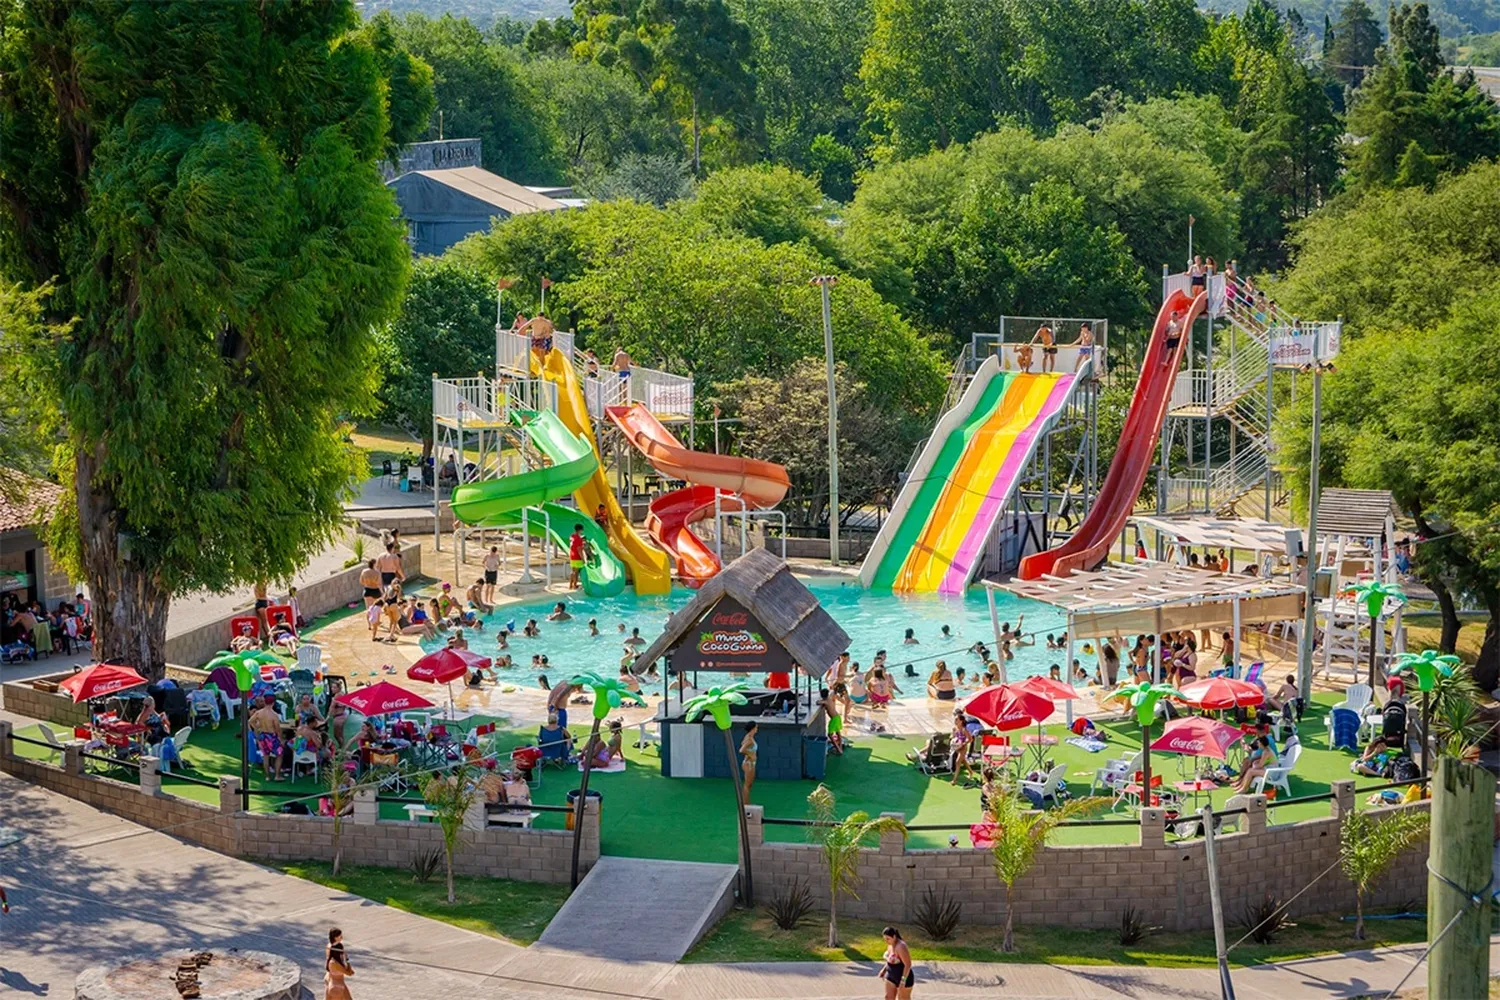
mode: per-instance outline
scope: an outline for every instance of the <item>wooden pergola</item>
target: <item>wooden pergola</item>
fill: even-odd
[[[1067,577],[1045,576],[1037,580],[985,581],[993,620],[996,616],[993,594],[996,590],[1052,605],[1067,614],[1068,664],[1071,669],[1073,643],[1080,638],[1104,638],[1144,633],[1159,635],[1166,630],[1229,630],[1239,650],[1242,625],[1301,619],[1304,595],[1302,588],[1256,576],[1205,571],[1156,562],[1127,564],[1110,563],[1096,571],[1076,572]]]

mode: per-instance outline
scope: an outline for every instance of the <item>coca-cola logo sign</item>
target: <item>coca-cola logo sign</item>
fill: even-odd
[[[116,679],[96,683],[93,687],[95,694],[103,694],[119,690],[126,686],[124,679]]]
[[[709,623],[715,628],[745,628],[749,623],[749,612],[741,611],[720,612],[716,611],[711,614]]]
[[[1206,748],[1206,742],[1200,738],[1185,738],[1177,736],[1169,737],[1168,745],[1165,749],[1170,751],[1191,754],[1201,754]]]
[[[676,670],[689,670],[754,672],[763,670],[769,672],[789,670],[792,666],[789,654],[749,608],[726,594],[711,607],[701,612],[692,623],[683,628],[681,638],[673,648],[671,663]]]

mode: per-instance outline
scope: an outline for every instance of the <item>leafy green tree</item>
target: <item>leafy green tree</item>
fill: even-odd
[[[424,802],[434,813],[434,821],[440,828],[442,834],[446,876],[447,903],[455,904],[453,857],[464,833],[466,819],[477,798],[482,795],[478,783],[479,769],[465,762],[445,772],[428,774],[422,781],[421,792]]]
[[[1377,52],[1383,40],[1382,30],[1366,0],[1347,0],[1340,9],[1338,18],[1324,44],[1324,63],[1329,72],[1348,86],[1360,86],[1367,72],[1375,66]]]
[[[571,54],[575,46],[585,40],[585,30],[581,21],[569,16],[553,18],[538,18],[526,33],[523,44],[527,52],[539,56],[566,56]]]
[[[1402,809],[1377,817],[1371,813],[1356,811],[1341,818],[1339,862],[1343,873],[1354,884],[1356,897],[1356,917],[1354,936],[1356,940],[1365,940],[1364,906],[1370,890],[1403,853],[1429,835],[1430,817],[1427,812]]]
[[[1500,156],[1500,108],[1479,86],[1471,70],[1456,75],[1445,69],[1438,51],[1436,30],[1430,23],[1425,3],[1402,7],[1392,14],[1393,36],[1378,65],[1356,93],[1348,117],[1349,131],[1360,139],[1349,157],[1349,185],[1356,189],[1386,186],[1429,186],[1438,172],[1459,172],[1475,162]]]
[[[37,477],[47,474],[50,454],[60,439],[59,413],[48,397],[53,388],[46,362],[49,342],[67,337],[70,324],[49,317],[47,302],[55,291],[49,283],[31,290],[0,277],[0,470],[17,470]],[[21,478],[0,474],[0,497],[14,501],[22,500]]]
[[[519,183],[543,184],[561,181],[565,161],[541,96],[536,92],[518,55],[506,46],[488,39],[472,22],[446,14],[434,20],[415,12],[391,21],[396,36],[404,46],[430,64],[434,72],[437,113],[424,122],[423,139],[479,137],[484,167]],[[383,12],[376,20],[390,17]]]
[[[721,232],[757,238],[767,245],[804,242],[831,259],[837,259],[839,252],[832,229],[824,217],[822,193],[812,180],[785,167],[764,164],[753,167],[720,169],[699,184],[691,210]]]
[[[742,128],[753,110],[755,82],[749,67],[751,48],[750,30],[732,14],[724,0],[651,0],[648,17],[668,27],[657,47],[656,62],[667,85],[686,93],[691,109],[691,160],[695,177],[702,177],[701,138],[703,116],[728,116],[739,121]]]
[[[816,178],[821,189],[829,198],[839,202],[848,202],[853,198],[855,189],[855,175],[859,165],[859,157],[853,148],[840,142],[832,134],[822,133],[813,138],[807,158],[808,169]]]
[[[648,98],[631,77],[594,63],[565,57],[550,57],[531,61],[524,69],[543,98],[542,107],[568,161],[569,175],[576,180],[594,177],[614,167],[625,156],[646,151],[655,144]]]
[[[829,890],[830,909],[827,947],[838,947],[837,903],[840,896],[856,898],[860,882],[859,863],[864,848],[871,846],[883,833],[906,832],[905,824],[894,817],[871,818],[866,812],[857,811],[838,819],[834,793],[821,783],[808,797],[811,815],[816,824],[811,829],[810,838],[822,849]]]
[[[740,419],[733,442],[741,452],[785,465],[792,486],[782,505],[793,524],[814,525],[825,522],[829,502],[826,363],[819,357],[805,357],[793,363],[789,370],[777,376],[749,374],[713,387],[726,415]],[[838,363],[834,372],[839,410],[840,495],[842,514],[871,505],[890,506],[894,499],[894,486],[926,424],[883,406],[865,385],[853,379],[846,364]]]
[[[1454,594],[1465,594],[1490,613],[1473,675],[1483,690],[1493,690],[1500,678],[1500,464],[1493,447],[1495,415],[1500,409],[1500,360],[1491,359],[1500,346],[1500,294],[1492,286],[1453,303],[1451,316],[1434,327],[1401,327],[1388,332],[1367,331],[1351,343],[1347,338],[1335,375],[1324,379],[1320,476],[1323,485],[1391,489],[1399,507],[1413,518],[1423,542],[1414,547],[1413,572],[1436,593],[1444,617],[1443,652],[1451,654],[1457,626]],[[1309,403],[1304,392],[1289,410],[1283,410],[1278,429],[1279,456],[1292,468],[1291,482],[1307,482]]]
[[[406,137],[418,135],[425,129],[436,105],[433,69],[428,63],[408,51],[397,39],[394,20],[388,16],[378,16],[366,25],[364,33],[373,49],[382,74],[387,82],[387,109],[390,125],[385,153],[387,159],[394,161]]]
[[[31,364],[56,409],[64,443],[54,451],[56,474],[74,488],[52,525],[54,548],[96,595],[96,652],[159,676],[163,668],[167,612],[172,595],[291,575],[341,530],[343,500],[364,462],[340,441],[339,416],[370,404],[371,329],[396,312],[410,259],[375,162],[411,137],[390,128],[388,54],[377,50],[348,2],[309,5],[22,3],[0,5],[0,229],[0,269],[26,292],[55,282],[40,319],[67,332],[30,340]]]
[[[602,201],[625,199],[660,208],[689,197],[693,193],[694,186],[687,164],[673,156],[664,154],[628,154],[613,169],[587,184],[585,188],[592,197]]]
[[[479,271],[447,256],[422,258],[415,263],[399,315],[377,333],[382,384],[378,395],[389,418],[421,435],[424,459],[432,448],[432,377],[470,377],[489,370],[494,363],[496,286]]]

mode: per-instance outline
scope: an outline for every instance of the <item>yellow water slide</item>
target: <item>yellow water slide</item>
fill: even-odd
[[[581,516],[590,518],[599,504],[604,504],[608,515],[608,536],[611,550],[629,569],[634,587],[639,594],[665,594],[671,589],[670,560],[667,554],[656,548],[630,524],[607,482],[602,457],[594,473],[573,495]],[[533,374],[539,375],[556,384],[558,391],[557,415],[567,429],[585,439],[598,456],[598,450],[585,400],[577,382],[571,361],[554,347],[541,362],[534,351],[532,358]]]
[[[998,407],[975,433],[893,586],[894,591],[931,592],[938,591],[957,553],[988,494],[987,487],[996,480],[1018,437],[1037,419],[1057,382],[1057,376],[1025,373],[1013,376]]]

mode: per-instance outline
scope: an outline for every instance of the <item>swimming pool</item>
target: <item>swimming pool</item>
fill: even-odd
[[[513,622],[508,651],[515,666],[502,674],[509,683],[529,684],[544,671],[554,682],[571,671],[594,670],[606,676],[616,675],[623,652],[623,639],[635,627],[648,645],[659,635],[669,613],[686,604],[695,592],[677,587],[668,595],[637,596],[631,588],[611,598],[588,598],[580,590],[573,595],[545,595],[533,601],[503,607],[487,618],[483,631],[464,630],[471,650],[487,656],[499,656],[495,633],[500,626]],[[803,578],[803,582],[850,636],[851,659],[868,668],[878,650],[886,649],[888,666],[902,679],[909,662],[924,681],[936,659],[944,658],[951,670],[983,668],[978,656],[966,650],[979,639],[994,650],[994,635],[983,590],[974,587],[963,597],[932,595],[898,595],[865,591],[857,583]],[[1017,645],[1007,671],[1010,680],[1047,672],[1051,664],[1063,665],[1064,650],[1048,651],[1045,637],[1065,629],[1065,615],[1050,606],[997,592],[996,599],[1000,620],[1013,624],[1024,614],[1024,631],[1037,633],[1037,645]],[[565,599],[572,621],[549,622],[544,619],[558,599]],[[528,619],[537,619],[541,635],[528,639],[518,634]],[[906,697],[926,697],[924,684],[900,683]],[[549,661],[545,671],[531,668],[534,655],[545,655]],[[912,628],[918,645],[903,645],[905,629]],[[446,639],[423,641],[424,651],[440,648]],[[588,619],[596,618],[601,635],[589,636]],[[1093,670],[1092,658],[1081,657],[1086,669]]]

